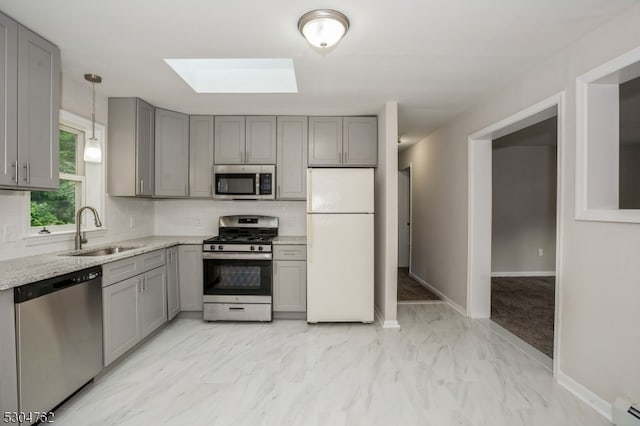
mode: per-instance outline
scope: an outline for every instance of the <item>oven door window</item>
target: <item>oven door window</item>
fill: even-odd
[[[256,174],[215,174],[215,180],[216,194],[227,195],[255,195],[256,191]]]
[[[220,260],[206,259],[203,264],[204,268],[204,295],[271,295],[272,267],[272,261],[240,260]]]

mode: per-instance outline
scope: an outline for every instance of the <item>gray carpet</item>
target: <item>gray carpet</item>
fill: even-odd
[[[491,319],[498,324],[548,356],[553,357],[555,282],[555,277],[501,277],[491,279]]]
[[[424,301],[441,300],[438,296],[429,290],[409,276],[408,268],[398,268],[398,276],[397,301]]]

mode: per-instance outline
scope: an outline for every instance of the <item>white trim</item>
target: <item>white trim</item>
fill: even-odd
[[[418,305],[439,304],[443,304],[447,303],[446,301],[442,300],[415,300],[413,301],[409,300],[407,301],[397,301],[398,305]]]
[[[556,271],[520,271],[518,272],[492,272],[490,277],[545,277],[556,276]]]
[[[39,246],[74,240],[75,230],[64,230],[66,231],[54,232],[50,234],[31,234],[23,237],[25,247]],[[85,232],[91,235],[91,241],[105,237],[108,230],[105,228],[89,228],[87,229],[82,229],[82,232]],[[74,227],[76,225],[69,225]]]
[[[479,323],[486,325],[491,331],[528,356],[545,368],[551,375],[553,371],[553,360],[549,357],[517,336],[495,322],[489,319],[478,319]]]
[[[588,221],[619,222],[630,223],[640,223],[640,210],[620,209],[607,209],[589,208],[588,191],[588,128],[589,102],[588,89],[590,84],[605,84],[618,85],[638,76],[640,68],[640,48],[636,48],[589,71],[576,78],[576,159],[575,182],[576,191],[575,198],[575,220]]]
[[[382,328],[387,329],[401,328],[400,327],[400,325],[397,320],[385,320],[382,316],[380,312],[377,307],[374,310],[374,314],[377,321],[381,324]]]
[[[554,378],[558,372],[561,353],[561,340],[560,335],[562,311],[562,252],[564,204],[562,196],[565,187],[564,166],[566,156],[565,101],[565,92],[560,92],[471,135],[468,140],[468,248],[467,271],[467,310],[471,318],[488,318],[490,314],[490,278],[491,274],[490,247],[491,236],[490,223],[491,201],[486,199],[487,194],[491,195],[490,174],[487,188],[487,173],[490,172],[491,161],[489,145],[494,137],[501,136],[548,118],[550,113],[554,111],[557,116],[557,179],[556,198],[557,202],[556,217],[556,286],[554,332]]]
[[[600,397],[578,382],[561,371],[558,371],[556,377],[558,383],[595,410],[602,416],[610,422],[612,421],[612,405],[608,402]]]
[[[464,316],[468,316],[467,311],[462,307],[454,301],[439,290],[434,287],[416,275],[411,273],[410,272],[409,276],[425,287],[437,295],[445,302],[455,310]]]

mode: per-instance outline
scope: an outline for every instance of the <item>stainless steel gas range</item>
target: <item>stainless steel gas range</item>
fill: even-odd
[[[272,321],[272,241],[278,234],[278,218],[267,216],[222,216],[219,220],[218,236],[203,241],[203,263],[204,279],[203,283],[204,321]]]

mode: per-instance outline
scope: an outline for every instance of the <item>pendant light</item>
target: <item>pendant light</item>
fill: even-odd
[[[338,43],[348,30],[350,25],[349,19],[343,14],[337,11],[330,9],[316,9],[305,14],[298,20],[298,28],[300,32],[309,43],[314,46],[323,49],[328,48]]]
[[[84,79],[92,83],[92,115],[91,119],[92,125],[92,131],[91,138],[85,141],[84,156],[84,162],[93,162],[100,163],[102,160],[102,150],[99,142],[95,136],[95,83],[102,83],[102,79],[99,75],[93,74],[84,74]]]

